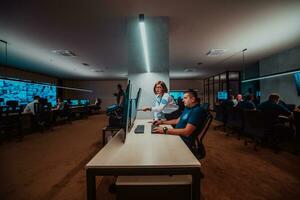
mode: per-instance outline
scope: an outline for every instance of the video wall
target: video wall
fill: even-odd
[[[39,96],[48,100],[48,102],[52,104],[52,106],[56,106],[56,99],[57,93],[56,86],[49,85],[45,84],[41,84],[29,82],[15,80],[1,79],[0,77],[0,98],[5,100],[0,104],[6,105],[7,100],[8,101],[18,101],[20,106],[21,105],[25,105],[33,101],[33,97],[35,96]]]

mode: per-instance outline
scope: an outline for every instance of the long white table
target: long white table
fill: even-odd
[[[87,200],[95,199],[96,195],[95,176],[122,176],[161,175],[192,175],[192,199],[196,200],[200,199],[200,179],[202,175],[200,168],[201,164],[191,152],[179,136],[159,134],[151,134],[151,124],[146,120],[136,120],[134,126],[128,134],[127,134],[125,143],[123,143],[123,136],[124,132],[120,131],[113,137],[111,141],[88,162],[86,166],[87,190]],[[145,129],[144,134],[135,134],[134,130],[136,126],[141,124],[145,125]]]

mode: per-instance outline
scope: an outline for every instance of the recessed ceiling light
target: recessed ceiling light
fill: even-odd
[[[52,50],[52,53],[56,53],[55,54],[63,56],[76,57],[77,55],[73,52],[69,50]]]
[[[226,49],[212,49],[205,55],[210,56],[222,56],[226,51]]]

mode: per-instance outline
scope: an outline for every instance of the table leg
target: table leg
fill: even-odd
[[[86,175],[87,189],[87,200],[95,200],[96,198],[96,190],[95,179],[95,175],[92,173],[87,169],[86,171]]]
[[[195,170],[195,171],[192,175],[192,199],[195,200],[200,200],[200,184],[201,172],[199,167],[199,170]]]

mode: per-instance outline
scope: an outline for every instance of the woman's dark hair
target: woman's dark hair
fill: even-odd
[[[155,95],[156,93],[155,89],[157,85],[161,85],[163,89],[164,94],[165,93],[168,93],[168,89],[166,85],[163,81],[157,81],[155,84],[153,90]]]

